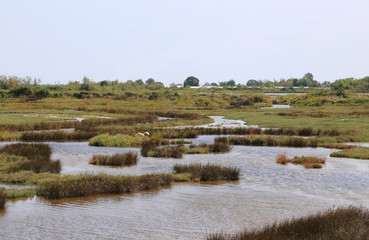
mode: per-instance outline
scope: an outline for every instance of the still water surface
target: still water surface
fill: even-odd
[[[88,161],[94,153],[103,153],[110,154],[139,149],[128,149],[97,147],[88,146],[87,142],[75,142],[57,143],[49,142],[54,152],[52,158],[62,160],[62,174],[77,174],[81,172],[119,174],[169,173],[175,163],[208,162],[241,168],[242,178],[236,182],[230,182],[198,184],[176,184],[164,189],[127,195],[109,195],[52,201],[36,198],[9,203],[5,211],[0,212],[0,239],[203,239],[206,233],[223,230],[230,232],[240,230],[246,227],[251,228],[260,227],[272,222],[296,216],[301,216],[334,206],[353,204],[369,207],[369,161],[331,158],[327,156],[335,150],[327,149],[234,146],[230,153],[225,154],[185,155],[183,159],[172,159],[140,158],[136,166],[119,168],[102,167],[89,165]],[[281,166],[275,163],[275,158],[283,152],[290,156],[312,155],[320,157],[327,157],[327,162],[323,169],[316,170],[294,165]],[[195,143],[212,142],[215,136],[200,136]]]

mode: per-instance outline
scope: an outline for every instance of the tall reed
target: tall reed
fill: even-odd
[[[5,192],[4,189],[0,189],[0,210],[5,208],[5,205],[7,201],[7,197]]]

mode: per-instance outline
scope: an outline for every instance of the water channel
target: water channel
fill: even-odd
[[[149,173],[169,173],[175,163],[207,162],[230,166],[235,166],[241,169],[241,179],[236,182],[200,183],[175,183],[170,187],[158,190],[125,195],[108,195],[50,201],[38,197],[8,203],[6,210],[0,212],[0,239],[204,239],[206,233],[221,231],[232,232],[248,228],[258,228],[275,221],[304,215],[335,206],[354,205],[369,207],[369,161],[361,160],[332,158],[328,155],[335,150],[320,148],[297,148],[234,146],[230,152],[225,154],[187,155],[180,159],[139,158],[137,166],[114,168],[89,165],[88,162],[94,153],[103,153],[110,154],[132,150],[139,151],[139,149],[132,149],[97,147],[88,146],[88,142],[66,142],[62,143],[48,142],[53,150],[52,159],[60,159],[62,164],[62,174],[97,173],[132,175],[139,175]],[[282,166],[275,163],[275,158],[284,152],[289,157],[307,155],[328,158],[323,169],[305,169],[301,166],[293,165]],[[202,136],[192,140],[196,143],[212,143],[216,136]]]

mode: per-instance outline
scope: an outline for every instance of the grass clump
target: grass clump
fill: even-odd
[[[108,155],[93,155],[92,159],[89,163],[91,164],[98,165],[119,166],[128,165],[132,165],[137,163],[137,157],[138,159],[137,153],[133,152],[129,152],[120,154]]]
[[[196,181],[206,181],[227,180],[238,180],[240,173],[240,169],[235,167],[226,167],[208,163],[208,164],[204,165],[199,163],[193,163],[189,164],[175,164],[173,168],[174,172],[178,174],[185,173],[191,174],[191,180]]]
[[[316,214],[284,221],[267,226],[259,230],[245,230],[235,234],[217,233],[208,235],[206,239],[209,240],[253,240],[260,239],[267,240],[287,240],[291,239],[298,240],[341,240],[354,239],[361,240],[368,239],[369,233],[369,211],[366,209],[351,206],[349,207],[342,207],[335,209],[330,209]]]
[[[133,136],[120,134],[116,135],[111,135],[101,134],[103,135],[98,135],[90,139],[89,144],[90,146],[94,146],[115,147],[138,147],[142,145],[143,140],[142,136]]]
[[[306,168],[321,168],[323,167],[322,164],[325,164],[326,160],[325,158],[320,158],[312,156],[303,156],[299,157],[295,156],[295,157],[291,159],[286,156],[286,154],[281,154],[283,155],[279,155],[276,159],[276,163],[284,165],[291,163],[295,164],[302,165]]]
[[[0,210],[5,208],[5,205],[7,201],[7,195],[4,190],[5,189],[0,189]]]
[[[155,189],[164,186],[170,185],[173,180],[172,174],[151,174],[139,176],[112,176],[104,174],[100,174],[98,175],[65,176],[58,179],[40,184],[37,189],[37,195],[50,199],[77,197],[101,194],[107,194],[130,193],[139,191]]]
[[[61,169],[60,161],[51,161],[51,149],[49,145],[45,144],[32,144],[18,143],[14,144],[7,145],[0,149],[0,170],[4,172],[15,172],[23,170],[27,170],[32,171],[36,173],[45,172],[59,173]]]
[[[329,155],[332,157],[346,158],[365,159],[369,159],[369,148],[363,147],[353,147],[355,148],[351,148],[336,152],[334,152]]]

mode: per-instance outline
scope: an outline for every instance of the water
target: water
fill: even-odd
[[[289,105],[272,105],[272,107],[263,107],[260,109],[278,109],[287,108],[291,108],[291,106]]]
[[[93,173],[105,172],[111,174],[137,174],[170,172],[174,163],[208,162],[241,168],[241,179],[236,182],[230,182],[198,184],[192,183],[174,184],[170,187],[159,190],[125,195],[109,195],[52,201],[36,198],[9,203],[5,211],[0,211],[0,239],[203,239],[207,232],[223,231],[232,232],[248,228],[260,227],[278,220],[304,215],[335,206],[355,204],[369,207],[369,161],[346,159],[330,158],[329,154],[335,150],[329,149],[236,146],[227,154],[185,155],[183,159],[168,159],[140,158],[136,166],[119,168],[102,167],[89,165],[88,161],[94,153],[113,153],[139,149],[124,149],[87,146],[87,142],[68,142],[66,143],[49,143],[54,150],[53,159],[59,158],[62,163],[62,174],[75,174],[87,171]],[[327,157],[327,162],[323,169],[305,169],[301,166],[293,165],[282,166],[275,163],[275,158],[284,152],[289,157],[305,155],[311,155],[319,157]],[[201,136],[197,142],[212,142],[215,136]]]

